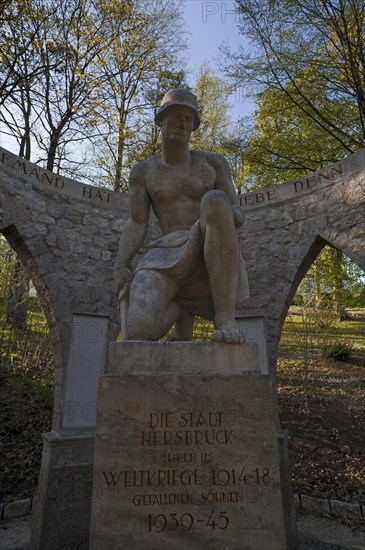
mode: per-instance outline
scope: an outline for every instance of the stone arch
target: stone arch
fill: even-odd
[[[59,330],[51,297],[49,290],[39,272],[37,263],[27,245],[26,241],[19,231],[15,223],[1,229],[0,232],[14,251],[24,267],[36,289],[39,300],[46,318],[48,327],[50,331],[50,337],[53,354],[54,379],[55,383],[53,398],[54,403],[53,412],[53,416],[56,409],[55,405],[59,402],[60,396],[60,385],[57,385],[57,374],[62,368],[62,348]]]
[[[292,283],[288,292],[287,304],[289,303],[288,307],[285,312],[284,317],[285,318],[287,311],[302,280],[303,280],[311,266],[314,262],[327,243],[324,239],[317,235],[309,245],[307,253],[304,256],[301,262],[295,275]]]
[[[44,457],[40,479],[40,496],[35,515],[38,530],[33,533],[34,549],[46,545],[51,532],[62,547],[69,545],[68,534],[72,532],[72,545],[79,545],[81,540],[87,540],[93,452],[93,432],[79,425],[64,426],[57,410],[67,399],[67,388],[75,382],[72,376],[77,371],[78,363],[69,361],[72,349],[70,334],[76,314],[78,321],[103,317],[106,342],[115,340],[118,326],[116,299],[112,282],[112,271],[119,240],[128,216],[128,198],[125,194],[115,193],[58,176],[18,157],[0,147],[0,229],[18,250],[32,271],[58,340],[60,361],[56,374],[55,406],[53,432],[44,436]],[[274,188],[239,196],[241,204],[246,210],[246,222],[240,235],[241,247],[248,268],[251,296],[236,310],[237,317],[248,323],[257,323],[267,347],[267,370],[274,380],[277,350],[282,325],[294,291],[319,251],[327,243],[341,250],[361,266],[364,259],[365,148],[342,161],[292,182]],[[71,494],[75,505],[75,523],[70,528],[70,517],[60,500],[70,498]],[[156,224],[151,222],[150,238],[157,236]],[[104,369],[108,361],[106,352],[101,362]],[[98,383],[94,375],[94,389]],[[58,501],[51,496],[57,493]]]
[[[55,352],[55,404],[53,420],[53,430],[62,430],[62,408],[67,397],[67,381],[70,377],[70,370],[77,370],[77,366],[69,367],[70,354],[74,339],[75,315],[85,319],[99,317],[103,326],[105,341],[115,339],[117,330],[118,316],[112,280],[113,263],[124,221],[128,214],[127,201],[125,194],[111,192],[59,176],[16,156],[0,147],[0,229],[18,254],[33,278],[47,316]],[[104,319],[109,321],[106,329]]]
[[[17,226],[14,223],[0,230],[1,232],[24,266],[30,277],[36,289],[46,317],[50,330],[54,330],[55,328],[56,319],[52,301],[47,286],[41,276],[40,276],[37,264],[32,253],[29,249],[24,238],[20,233]]]
[[[320,236],[325,242],[327,244],[340,251],[350,259],[356,264],[363,270],[365,271],[365,245],[362,251],[357,248],[353,246],[353,241],[352,234],[353,228],[350,228],[348,231],[344,230],[339,234],[337,234],[335,238],[330,232],[323,231]],[[364,229],[364,240],[365,238],[365,227]]]
[[[281,336],[281,331],[290,305],[301,282],[305,277],[311,266],[317,258],[321,251],[327,246],[337,249],[350,259],[365,271],[365,263],[362,259],[357,249],[353,250],[351,246],[351,240],[347,241],[346,245],[340,248],[337,242],[337,246],[332,242],[317,234],[308,248],[308,250],[299,266],[288,292],[287,299],[285,303],[286,307],[283,309],[281,317],[279,340]]]
[[[43,435],[43,454],[36,501],[33,516],[32,547],[37,548],[48,546],[51,535],[60,547],[77,546],[84,547],[88,538],[90,509],[93,454],[93,415],[99,374],[105,372],[107,356],[107,342],[117,338],[118,316],[112,278],[113,263],[123,225],[128,215],[127,200],[125,194],[115,193],[58,176],[16,156],[0,147],[0,229],[30,271],[42,300],[54,338],[52,343],[56,349],[54,403],[52,431]],[[87,328],[97,328],[102,335],[102,347]],[[71,502],[77,512],[71,519],[65,502]]]
[[[306,242],[307,250],[302,251],[301,261],[290,285],[288,289],[284,307],[280,319],[280,330],[279,339],[280,341],[282,327],[290,305],[301,282],[316,259],[322,250],[327,246],[337,249],[365,271],[365,242],[362,248],[357,245],[354,246],[355,241],[353,237],[354,232],[358,235],[360,224],[356,223],[348,228],[341,228],[341,230],[335,232],[330,228],[324,229],[313,237],[312,242]]]
[[[301,430],[303,426],[300,424],[301,420],[299,416],[294,414],[292,417],[287,411],[284,417],[282,408],[280,406],[280,421],[291,419],[291,423],[286,426],[287,433],[291,435],[292,439],[298,439],[306,442],[306,445],[309,445],[309,452],[307,446],[303,448],[308,453],[308,457],[312,460],[317,457],[319,452],[320,454],[324,448],[327,453],[329,448],[328,439],[323,436],[332,428],[340,428],[340,426],[346,425],[346,416],[349,404],[346,398],[346,393],[342,394],[342,390],[347,386],[347,381],[342,379],[340,384],[334,383],[334,386],[339,385],[340,389],[340,393],[332,392],[326,392],[322,393],[316,386],[305,395],[309,403],[307,412],[309,421],[316,419],[320,420],[319,426],[322,431],[310,431],[308,436],[303,437],[303,433]],[[293,283],[290,289],[290,302],[295,294],[301,281],[304,279],[311,266],[321,252],[326,247],[330,247],[340,251],[348,258],[353,261],[356,265],[362,269],[364,264],[360,261],[356,261],[359,257],[357,249],[353,250],[350,243],[343,249],[326,240],[323,236],[317,235],[308,250],[303,260],[297,273],[297,279]],[[321,338],[318,339],[314,338],[314,342],[309,343],[309,346],[315,351],[314,360],[313,362],[313,355],[306,365],[309,365],[309,380],[311,380],[311,369],[313,368],[319,378],[319,385],[323,379],[324,378],[321,363],[316,362],[321,353],[323,344],[331,343],[332,341],[331,337],[327,335],[325,340],[321,342]],[[318,409],[313,403],[323,405],[323,402],[327,403],[326,399],[329,399],[329,404],[326,410],[332,412],[322,417],[322,412],[319,413],[318,410],[323,411],[324,409]],[[338,415],[333,414],[333,401],[331,404],[331,400],[335,400],[337,407],[340,412],[337,421],[345,424],[335,424],[333,418]],[[285,373],[285,379],[288,375],[289,381],[284,382],[284,386],[292,384],[289,373],[290,368],[286,367],[286,371],[282,364],[278,370],[280,373],[282,368]],[[293,457],[295,453],[292,449],[289,454],[289,447],[286,451],[289,462],[293,467],[294,463]],[[288,306],[285,311],[280,327],[280,338],[281,338],[284,322],[288,314],[289,306]],[[304,360],[299,364],[300,376],[305,372],[304,353],[300,358]],[[348,368],[356,367],[355,366],[359,359],[354,357],[351,357],[345,361],[353,364],[351,367],[345,366]],[[358,430],[360,426],[360,421],[355,419],[354,423],[351,420],[351,427],[354,424],[354,430]],[[313,494],[306,486],[302,491],[299,488],[299,492],[304,495]],[[343,448],[344,441],[339,443],[337,439],[334,444],[338,450]],[[313,327],[305,330],[303,321],[299,320],[302,324],[300,330],[309,331],[313,330]],[[341,369],[333,367],[334,378],[336,379],[336,373],[337,371],[341,372]],[[311,473],[309,479],[316,480],[316,472]],[[304,481],[299,472],[297,475],[297,480]],[[309,323],[313,323],[313,319],[310,315],[309,319]],[[294,331],[299,329],[288,328],[288,331]],[[276,379],[276,371],[275,374],[275,387],[278,386]],[[288,399],[288,394],[286,394],[286,400],[290,403],[291,399]],[[299,344],[298,350],[300,353],[302,344]],[[328,391],[327,380],[324,385]],[[324,477],[330,478],[328,472]],[[331,335],[331,329],[327,329],[329,334]],[[295,335],[299,337],[299,333],[294,332]],[[338,367],[340,367],[341,363],[337,363]],[[318,379],[313,376],[314,381]],[[303,385],[301,385],[301,389],[303,392]],[[292,321],[294,327],[296,323]],[[341,413],[341,407],[343,407],[343,411]],[[324,463],[320,463],[321,468]],[[288,391],[290,395],[292,390]],[[297,401],[293,402],[298,405]],[[334,393],[334,397],[330,394]],[[316,450],[312,451],[314,447]],[[340,407],[337,406],[341,403]],[[292,360],[292,356],[289,356]],[[283,407],[285,407],[283,402]]]
[[[316,235],[309,247],[299,267],[288,292],[288,297],[286,303],[290,305],[301,282],[305,277],[311,266],[317,258],[321,251],[327,246],[337,249],[365,271],[365,259],[360,255],[358,250],[352,248],[350,239],[347,240],[345,244],[337,242],[337,243],[332,242],[321,235]],[[284,317],[285,319],[289,305],[284,312]]]
[[[322,248],[328,244],[342,251],[360,267],[364,268],[365,254],[365,149],[362,149],[330,167],[295,181],[286,183],[270,190],[265,190],[240,196],[240,202],[246,209],[246,223],[241,233],[241,246],[248,268],[251,296],[241,307],[237,314],[241,318],[258,318],[266,325],[269,372],[275,380],[277,352],[282,326],[293,296],[299,283]]]

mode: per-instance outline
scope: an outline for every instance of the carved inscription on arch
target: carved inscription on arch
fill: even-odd
[[[240,205],[246,207],[251,207],[260,206],[294,198],[302,194],[322,188],[337,181],[342,176],[343,172],[341,163],[337,163],[328,168],[319,170],[309,176],[305,176],[297,180],[281,185],[276,188],[244,194],[239,196]]]
[[[39,183],[48,187],[52,187],[56,189],[72,195],[71,188],[76,189],[79,197],[90,199],[91,201],[107,203],[111,202],[113,195],[114,194],[105,189],[93,187],[89,185],[76,184],[50,171],[43,169],[36,165],[0,149],[0,163],[10,168],[19,174]]]

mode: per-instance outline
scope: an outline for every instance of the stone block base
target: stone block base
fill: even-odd
[[[48,549],[57,550],[74,549],[87,550],[89,534],[92,486],[92,469],[94,442],[94,436],[62,436],[54,432],[43,434],[43,449],[41,469],[37,492],[33,505],[33,521],[31,550],[41,550]]]
[[[111,345],[109,371],[116,373],[101,377],[98,404],[99,417],[96,430],[90,544],[90,550],[130,548],[137,550],[189,550],[201,548],[235,550],[284,550],[286,544],[277,437],[269,377],[260,373],[256,347],[207,343],[158,344],[128,342]]]

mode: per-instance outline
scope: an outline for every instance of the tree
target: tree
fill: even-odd
[[[215,74],[206,62],[199,68],[199,74],[195,89],[198,101],[199,113],[201,123],[198,129],[191,135],[191,148],[220,153],[223,153],[222,144],[223,139],[227,136],[229,120],[228,115],[229,106],[227,96],[227,90],[222,79]]]
[[[345,152],[339,141],[330,135],[311,118],[305,115],[303,110],[292,104],[289,96],[274,88],[268,88],[257,96],[257,108],[254,114],[254,124],[249,131],[246,146],[242,149],[243,177],[246,190],[253,190],[271,187],[302,176],[306,173],[311,173],[319,168],[335,162],[344,156]],[[346,107],[333,100],[330,107],[334,117],[346,117]]]
[[[31,156],[31,141],[33,101],[32,88],[36,83],[39,75],[43,74],[45,67],[39,57],[39,35],[41,27],[46,23],[46,13],[41,3],[36,0],[29,3],[21,1],[4,3],[1,8],[0,52],[0,104],[2,108],[0,116],[0,120],[7,129],[7,133],[15,137],[19,146],[18,156],[30,160]],[[22,330],[26,326],[30,279],[20,260],[16,257],[12,265],[13,273],[12,279],[13,283],[9,291],[6,315],[7,321]]]
[[[20,0],[5,4],[2,10],[0,33],[0,103],[1,107],[0,118],[4,128],[3,133],[13,136],[17,140],[19,147],[19,156],[30,161],[31,153],[31,137],[33,102],[32,90],[36,85],[37,80],[41,74],[44,74],[45,68],[39,56],[40,34],[42,26],[46,23],[47,15],[42,5],[42,0],[33,0],[29,3]]]
[[[90,138],[90,121],[95,115],[93,99],[100,84],[94,77],[93,66],[97,55],[108,46],[111,39],[105,28],[106,18],[111,16],[102,14],[99,0],[33,0],[29,3],[18,0],[15,4],[19,9],[11,11],[0,37],[3,45],[0,67],[3,87],[1,118],[9,133],[17,139],[20,149],[19,154],[30,160],[31,146],[35,144],[43,162],[48,170],[59,169],[63,160],[72,158],[71,149],[74,142]],[[120,0],[120,18],[127,3]]]
[[[247,94],[255,98],[257,106],[252,127],[242,154],[244,187],[249,190],[271,187],[330,164],[365,145],[365,0],[235,0],[240,17],[239,29],[250,41],[250,52],[241,48],[239,53],[234,55],[225,47],[226,73],[233,81],[246,89]],[[322,307],[330,297],[339,315],[344,304],[345,289],[349,287],[350,273],[354,276],[354,263],[351,269],[340,252],[328,249],[314,264],[301,288],[306,287],[312,291],[315,304]]]
[[[140,131],[144,128],[143,113],[150,108],[149,101],[143,94],[155,80],[156,75],[168,70],[174,71],[179,62],[184,46],[182,38],[182,24],[180,4],[170,0],[133,0],[133,9],[127,13],[126,21],[119,21],[118,32],[107,53],[99,58],[99,79],[104,81],[99,101],[102,115],[102,122],[99,128],[102,139],[100,145],[102,153],[99,157],[99,165],[107,184],[117,191],[127,189],[127,173],[130,166],[128,159],[130,149],[139,146]],[[113,30],[116,24],[114,20]]]
[[[40,62],[32,63],[32,68],[26,64],[27,69],[24,73],[24,58],[29,60],[34,56],[38,43],[38,34],[40,29],[47,19],[47,15],[42,9],[42,0],[3,0],[0,6],[0,105],[3,108],[10,96],[23,85],[44,72],[44,67]]]
[[[236,0],[237,8],[240,15],[240,30],[251,42],[249,54],[242,48],[235,56],[226,48],[227,73],[233,80],[246,88],[247,92],[255,96],[268,90],[274,90],[283,97],[287,107],[301,113],[341,147],[342,154],[351,153],[365,144],[365,7],[364,0],[284,0],[279,2],[270,0]],[[344,109],[339,112],[339,104]]]
[[[110,34],[111,22],[115,14],[114,10],[107,11],[103,2],[87,0],[53,0],[55,4],[55,17],[49,19],[46,25],[42,26],[42,39],[41,57],[45,67],[55,66],[55,70],[46,70],[39,82],[36,111],[40,125],[35,133],[38,147],[46,153],[44,159],[47,170],[60,169],[62,161],[69,157],[70,151],[76,143],[92,137],[90,130],[97,122],[95,107],[100,87],[103,83],[95,77],[95,64],[115,38],[115,34]],[[112,4],[118,8],[118,18],[124,20],[130,3],[117,0]]]
[[[0,119],[19,144],[19,156],[31,160],[32,138],[36,138],[39,150],[43,150],[46,169],[53,170],[67,154],[65,149],[74,141],[80,139],[85,118],[90,117],[90,97],[95,86],[87,71],[96,55],[104,45],[107,37],[103,28],[103,19],[98,17],[91,0],[34,0],[29,3],[18,1],[7,6],[5,23],[0,35],[2,50],[0,66],[2,77],[2,109]],[[18,258],[14,267],[14,284],[8,300],[7,318],[19,327],[25,327],[30,280]],[[70,126],[75,121],[78,128]]]
[[[29,293],[30,279],[20,260],[16,257],[14,260],[12,275],[12,283],[9,289],[6,316],[6,320],[19,329],[25,329],[27,318],[27,312]]]
[[[178,2],[148,0],[33,0],[29,3],[17,0],[14,4],[20,8],[11,10],[12,3],[7,6],[7,16],[0,39],[4,47],[0,59],[0,84],[5,91],[2,98],[3,108],[0,115],[8,133],[18,139],[20,155],[30,159],[32,150],[40,154],[36,162],[41,162],[50,170],[76,175],[75,170],[81,165],[80,175],[85,172],[83,156],[90,155],[87,143],[104,156],[103,168],[108,172],[116,190],[120,188],[129,147],[138,141],[137,115],[146,107],[141,100],[143,88],[151,80],[155,70],[174,66],[173,59],[182,48],[181,29],[181,15]]]
[[[248,139],[250,134],[250,130],[252,125],[249,117],[240,117],[235,123],[232,129],[228,131],[228,134],[222,138],[221,144],[222,144],[223,153],[228,160],[231,168],[233,178],[238,189],[242,192],[248,188],[245,168],[246,162],[246,153],[248,146]]]
[[[305,304],[316,309],[331,309],[340,319],[344,319],[344,313],[345,307],[365,307],[364,273],[358,266],[338,250],[327,245],[318,256],[315,261],[311,266],[306,276],[299,286],[294,302],[299,305]]]

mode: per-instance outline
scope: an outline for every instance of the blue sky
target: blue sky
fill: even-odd
[[[238,15],[234,10],[235,4],[234,0],[219,1],[197,0],[184,0],[184,15],[187,30],[191,33],[188,39],[190,58],[187,69],[189,77],[196,77],[198,67],[205,61],[208,61],[211,67],[224,79],[224,75],[219,73],[216,59],[219,57],[219,48],[223,42],[230,45],[233,50],[237,50],[240,44],[247,44],[238,29]],[[230,96],[229,100],[232,107],[230,114],[232,119],[252,113],[254,106],[244,99],[241,89],[237,89],[234,95]]]

